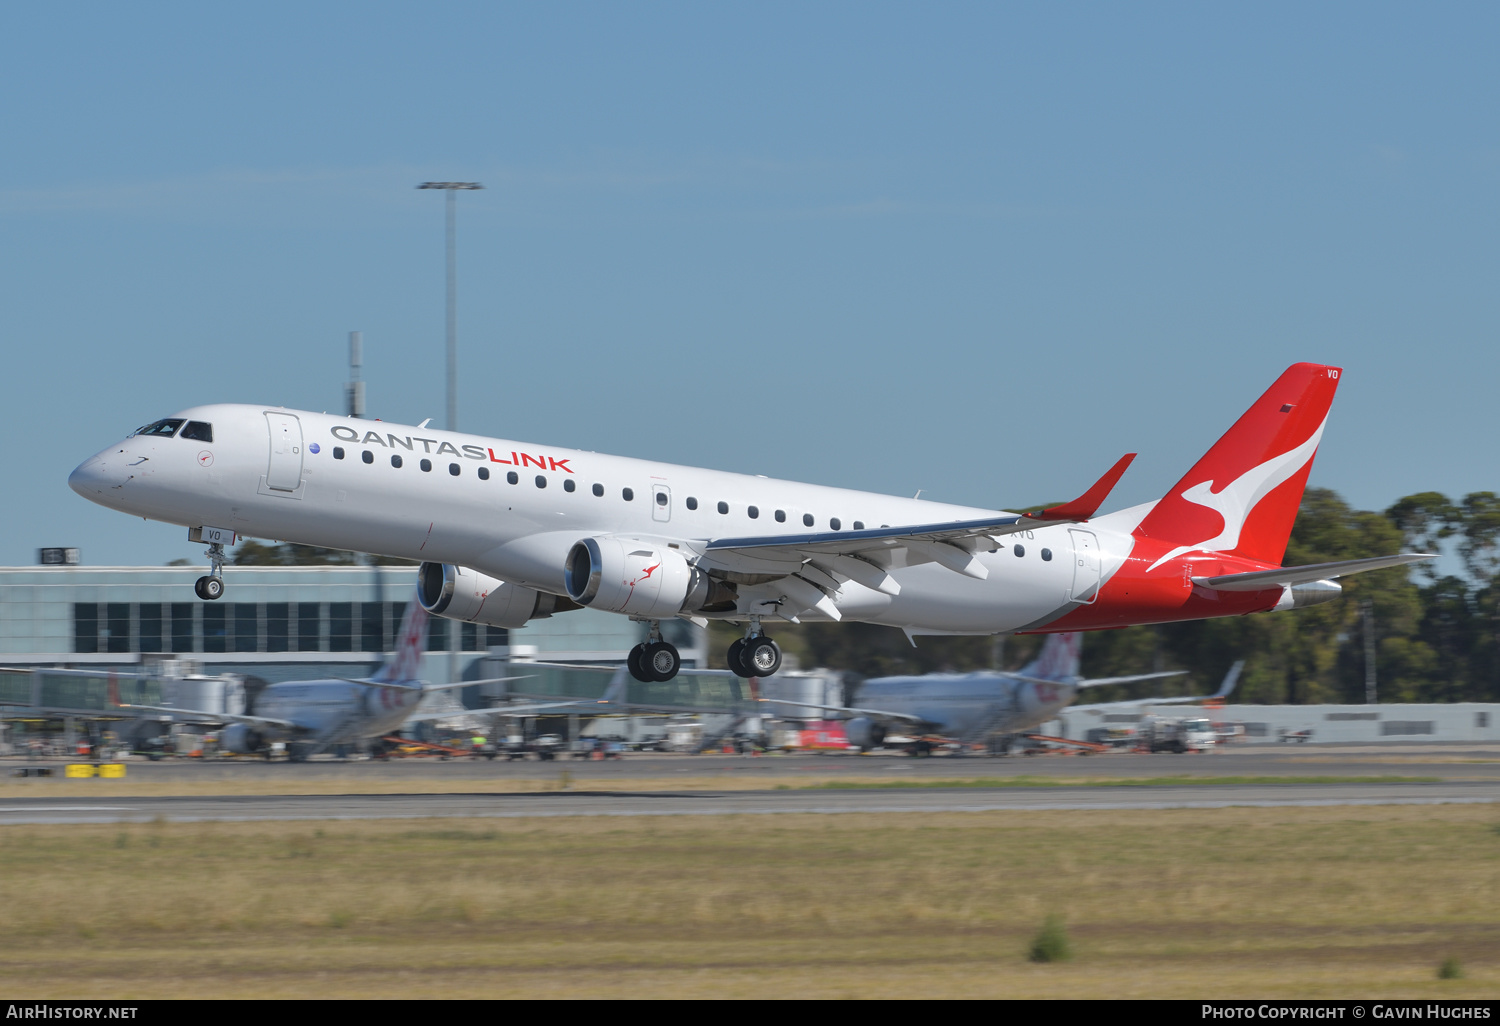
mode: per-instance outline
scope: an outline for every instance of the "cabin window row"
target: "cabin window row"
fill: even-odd
[[[757,505],[749,505],[745,507],[746,516],[750,519],[759,519],[761,511]],[[840,518],[834,517],[828,520],[828,527],[835,532],[843,529],[843,523]],[[816,519],[812,513],[805,513],[802,517],[803,525],[810,528],[816,526]],[[699,500],[695,497],[690,496],[685,499],[686,509],[696,511],[699,507]],[[730,504],[720,500],[716,505],[717,512],[722,515],[728,515],[731,510]],[[773,515],[776,522],[784,524],[787,520],[787,514],[785,510],[775,509]],[[851,525],[852,529],[858,531],[866,529],[864,522],[856,520]],[[665,505],[665,494],[658,494],[658,501]]]
[[[448,474],[455,477],[462,475],[462,463],[450,462],[447,466]],[[564,478],[562,484],[563,490],[570,493],[577,491],[577,481],[572,478]],[[345,460],[348,454],[343,446],[334,446],[331,454],[335,460]],[[391,467],[398,469],[404,467],[404,458],[397,453],[389,457]],[[549,481],[548,476],[539,474],[534,477],[534,484],[539,489],[546,489]],[[359,456],[364,464],[373,464],[375,460],[374,452],[364,449]],[[479,480],[490,480],[491,473],[489,467],[481,466],[475,470]],[[417,464],[422,472],[430,472],[434,469],[432,461],[423,457]],[[520,476],[515,470],[506,473],[506,482],[515,486],[520,483]],[[634,501],[634,491],[631,487],[621,488],[621,498],[625,501]],[[591,488],[593,496],[600,497],[605,496],[605,486],[595,482]]]
[[[844,529],[841,518],[833,517],[828,520],[828,528],[834,532]],[[804,513],[801,521],[806,528],[816,527],[816,519],[812,513]],[[746,514],[749,519],[758,519],[761,511],[757,505],[747,505]],[[686,509],[696,511],[699,507],[699,499],[690,495],[685,500]],[[577,486],[574,478],[564,478],[562,487],[566,492],[574,492]],[[535,486],[541,490],[548,486],[548,477],[539,474],[534,477]],[[461,476],[462,468],[460,463],[449,463],[447,472],[452,476]],[[403,457],[397,453],[389,457],[392,467],[399,469],[404,465]],[[722,515],[730,514],[730,504],[719,500],[716,505],[717,512]],[[374,454],[369,449],[361,452],[361,460],[368,465],[374,463]],[[597,482],[591,485],[592,494],[601,498],[605,493],[605,487]],[[775,509],[773,515],[776,522],[784,523],[788,520],[785,510]],[[434,466],[429,459],[424,458],[419,461],[420,470],[430,473]],[[620,490],[623,501],[634,501],[633,489],[626,487]],[[490,479],[490,468],[482,466],[476,469],[480,480]],[[333,459],[342,460],[346,458],[345,448],[336,446],[333,450]],[[506,473],[507,483],[514,485],[519,484],[520,478],[516,471]],[[669,502],[665,492],[657,492],[656,499],[658,504],[665,506]],[[851,528],[857,532],[865,529],[864,521],[852,521]],[[1018,557],[1024,557],[1024,546],[1016,544],[1013,553]],[[1042,559],[1049,562],[1052,557],[1051,551],[1044,548],[1041,552]]]

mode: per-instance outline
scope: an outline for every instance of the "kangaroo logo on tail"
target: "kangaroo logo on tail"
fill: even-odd
[[[1320,442],[1326,422],[1326,418],[1306,441],[1292,450],[1258,465],[1215,493],[1213,480],[1200,482],[1180,492],[1180,498],[1212,510],[1221,516],[1224,526],[1218,535],[1194,544],[1179,545],[1157,559],[1148,569],[1147,573],[1178,556],[1190,552],[1233,551],[1237,546],[1247,517],[1264,498],[1310,463]]]
[[[1162,547],[1146,574],[1188,553],[1216,553],[1280,565],[1341,375],[1340,368],[1306,363],[1289,367],[1141,521],[1135,535]],[[1138,548],[1138,555],[1151,558]]]

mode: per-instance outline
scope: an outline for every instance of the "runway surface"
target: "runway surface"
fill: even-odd
[[[1443,782],[1407,783],[1091,786],[903,789],[637,792],[569,791],[511,794],[427,794],[169,797],[104,799],[13,798],[0,800],[0,824],[66,824],[140,822],[162,819],[177,822],[221,821],[610,816],[1091,810],[1411,804],[1500,803],[1500,787],[1486,781]]]
[[[796,787],[801,780],[878,777],[919,782],[924,779],[997,778],[1031,775],[1054,777],[1111,777],[1317,775],[1412,775],[1500,781],[1500,742],[1401,743],[1374,745],[1249,745],[1198,755],[1112,753],[1089,757],[934,758],[914,759],[890,752],[862,756],[854,753],[777,755],[755,758],[728,755],[632,754],[620,761],[601,762],[563,759],[548,762],[466,759],[447,761],[420,759],[373,761],[316,760],[297,764],[249,759],[130,761],[127,779],[143,783],[283,784],[288,781],[337,791],[340,781],[356,779],[420,791],[435,783],[555,780],[563,769],[571,773],[579,790],[611,790],[614,781],[626,779],[695,780],[691,787],[702,790],[704,778],[731,778],[770,790],[782,784]],[[0,772],[28,760],[0,760]],[[56,773],[65,760],[54,760]]]

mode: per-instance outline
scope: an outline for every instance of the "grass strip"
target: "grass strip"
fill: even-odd
[[[1140,778],[1067,778],[1028,776],[942,780],[925,779],[919,780],[869,781],[846,780],[826,781],[802,785],[780,785],[777,789],[908,789],[1062,787],[1143,787],[1189,785],[1343,784],[1396,783],[1435,783],[1443,781],[1441,777],[1384,775],[1380,776],[1233,776],[1213,777],[1171,776]]]
[[[694,817],[573,817],[540,819],[19,825],[0,827],[0,993],[39,998],[539,998],[1022,998],[1469,999],[1492,1002],[1500,984],[1500,813],[1491,805],[744,816],[705,822]],[[1066,939],[1070,960],[1031,961],[1033,945],[1050,921]]]

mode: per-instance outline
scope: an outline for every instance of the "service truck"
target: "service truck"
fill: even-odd
[[[1205,717],[1167,717],[1149,716],[1140,721],[1139,736],[1143,747],[1151,753],[1166,752],[1181,753],[1211,750],[1217,739],[1217,734],[1211,722]]]

